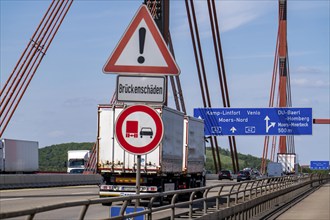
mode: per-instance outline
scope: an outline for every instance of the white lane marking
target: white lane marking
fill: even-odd
[[[76,193],[70,193],[71,195],[75,195],[84,194],[93,193],[91,192],[78,192]]]
[[[9,198],[7,199],[0,199],[0,201],[6,201],[19,200],[24,199],[22,198]]]

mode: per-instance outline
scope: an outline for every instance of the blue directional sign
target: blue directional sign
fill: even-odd
[[[278,135],[282,136],[291,135],[312,135],[312,127],[313,123],[312,114],[312,108],[194,108],[194,117],[200,118],[204,120],[205,126],[204,134],[214,136],[227,135],[231,136],[240,135]]]
[[[144,211],[145,209],[144,207],[140,207],[128,206],[125,211],[125,214],[129,214],[131,213]],[[110,209],[110,217],[113,217],[120,216],[120,214],[121,206],[112,206]],[[129,218],[131,219],[138,220],[145,220],[145,215],[140,215],[133,218]]]
[[[315,170],[328,170],[330,169],[329,165],[329,161],[311,161],[310,164],[310,169]]]

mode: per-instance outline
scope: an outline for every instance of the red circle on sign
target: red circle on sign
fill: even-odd
[[[134,105],[136,106],[131,106],[123,110],[119,115],[116,122],[115,129],[115,135],[118,142],[121,147],[125,150],[133,154],[141,155],[142,154],[146,154],[152,151],[158,146],[161,141],[163,137],[163,125],[162,120],[157,112],[152,108],[148,106],[144,105]],[[155,124],[156,128],[155,135],[152,141],[148,144],[144,146],[140,147],[134,146],[127,142],[123,134],[122,129],[125,120],[131,113],[142,112],[148,114],[153,120]]]

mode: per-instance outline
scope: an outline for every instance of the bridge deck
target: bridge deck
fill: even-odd
[[[305,220],[316,219],[320,220],[322,219],[326,219],[326,220],[330,219],[330,183],[328,183],[324,185],[319,189],[297,204],[291,208],[286,212],[277,218],[277,219],[281,220],[298,219],[307,219]]]

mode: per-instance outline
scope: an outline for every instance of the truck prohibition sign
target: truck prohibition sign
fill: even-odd
[[[125,150],[133,154],[140,155],[149,153],[155,149],[159,144],[163,137],[163,123],[161,118],[157,112],[149,106],[143,105],[134,105],[136,106],[131,106],[122,111],[118,117],[115,126],[115,132],[116,138],[120,146]]]

